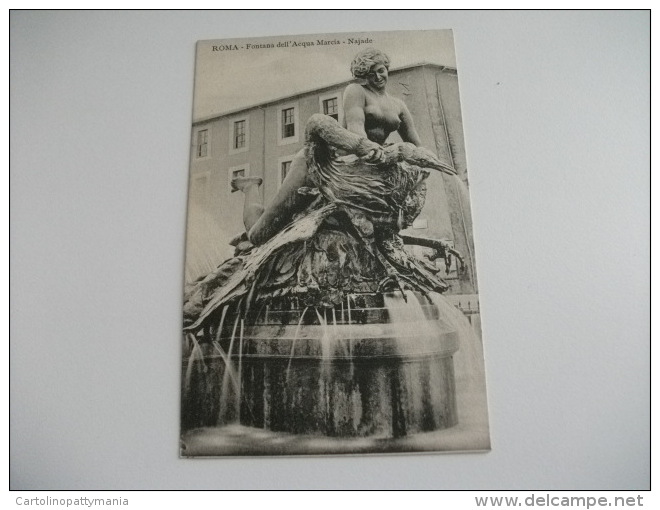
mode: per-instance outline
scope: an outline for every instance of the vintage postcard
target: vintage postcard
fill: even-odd
[[[487,451],[490,445],[482,337],[467,167],[452,30],[325,34],[201,41],[197,43],[187,226],[181,393],[181,457]]]

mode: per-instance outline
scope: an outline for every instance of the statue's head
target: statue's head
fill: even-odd
[[[390,65],[390,60],[388,56],[380,50],[373,48],[366,48],[357,54],[351,63],[351,72],[354,78],[359,79],[366,79],[373,66],[382,65],[388,70]]]

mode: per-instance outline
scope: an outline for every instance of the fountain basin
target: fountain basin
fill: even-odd
[[[453,356],[459,347],[459,336],[429,308],[424,313],[391,323],[357,324],[336,319],[331,310],[298,310],[295,314],[298,320],[286,324],[258,323],[248,326],[243,323],[220,327],[220,334],[208,336],[216,340],[197,344],[193,353],[184,361],[184,379],[182,415],[185,429],[239,423],[243,425],[275,431],[341,437],[398,437],[452,427],[457,421]],[[353,310],[353,316],[382,316],[382,313]],[[305,324],[305,314],[314,315],[316,324]]]

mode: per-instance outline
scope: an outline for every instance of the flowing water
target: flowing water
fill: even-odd
[[[203,371],[206,367],[204,360],[204,356],[201,348],[195,336],[189,333],[186,336],[188,340],[192,345],[184,381],[186,391],[190,391],[193,377],[193,372],[200,364]]]
[[[288,381],[290,377],[291,364],[292,364],[294,358],[295,352],[296,343],[300,333],[303,320],[308,309],[307,306],[303,311],[298,322],[294,335],[291,348],[289,359],[287,366],[286,379]]]
[[[234,312],[236,316],[234,322],[231,336],[227,353],[227,360],[229,360],[229,366],[225,365],[220,391],[218,423],[221,424],[225,422],[238,422],[240,415],[240,394],[241,382],[240,365],[238,372],[231,360],[234,355],[233,351],[235,343],[236,333],[239,324],[242,320],[240,314],[242,301],[237,304]],[[219,327],[217,335],[220,336],[223,328]],[[223,314],[221,322],[223,326],[225,310],[223,310]]]
[[[461,347],[454,357],[456,384],[462,391],[457,400],[459,421],[474,423],[486,431],[488,427],[487,402],[483,346],[481,340],[470,323],[460,310],[451,304],[442,296],[432,292],[429,297],[438,310],[440,319],[448,325],[456,330],[461,341]]]
[[[422,307],[427,302],[421,302],[417,292],[405,291],[405,295],[399,292],[384,295],[385,308],[387,309],[390,323],[397,324],[407,324],[406,333],[413,335],[412,339],[405,337],[401,338],[400,341],[412,341],[416,343],[416,349],[422,352],[432,352],[436,344],[437,330],[437,324],[427,318]],[[451,328],[444,328],[451,331]]]

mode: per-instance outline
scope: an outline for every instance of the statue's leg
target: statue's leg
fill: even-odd
[[[262,179],[255,177],[239,177],[232,180],[231,184],[232,192],[241,190],[245,196],[243,211],[243,220],[246,231],[249,231],[263,213],[264,209],[259,192],[259,187],[262,183]]]
[[[316,187],[309,175],[304,150],[302,150],[295,155],[288,174],[274,198],[260,214],[252,214],[257,209],[250,209],[249,214],[244,214],[244,220],[250,241],[256,245],[262,244],[280,231],[290,222],[294,214],[300,211],[310,204],[314,199],[314,195],[303,195],[297,192],[300,187]],[[377,144],[348,131],[340,126],[334,119],[325,115],[316,114],[309,118],[306,129],[306,138],[321,140],[326,144],[350,153],[361,155],[368,154],[371,150],[381,148]],[[246,195],[246,206],[250,200]]]
[[[262,244],[280,231],[290,222],[294,214],[298,212],[311,203],[313,196],[302,195],[297,192],[299,188],[305,186],[315,186],[309,179],[304,153],[301,149],[293,159],[288,173],[277,194],[267,206],[263,212],[248,230],[248,237],[251,242],[256,245]]]

